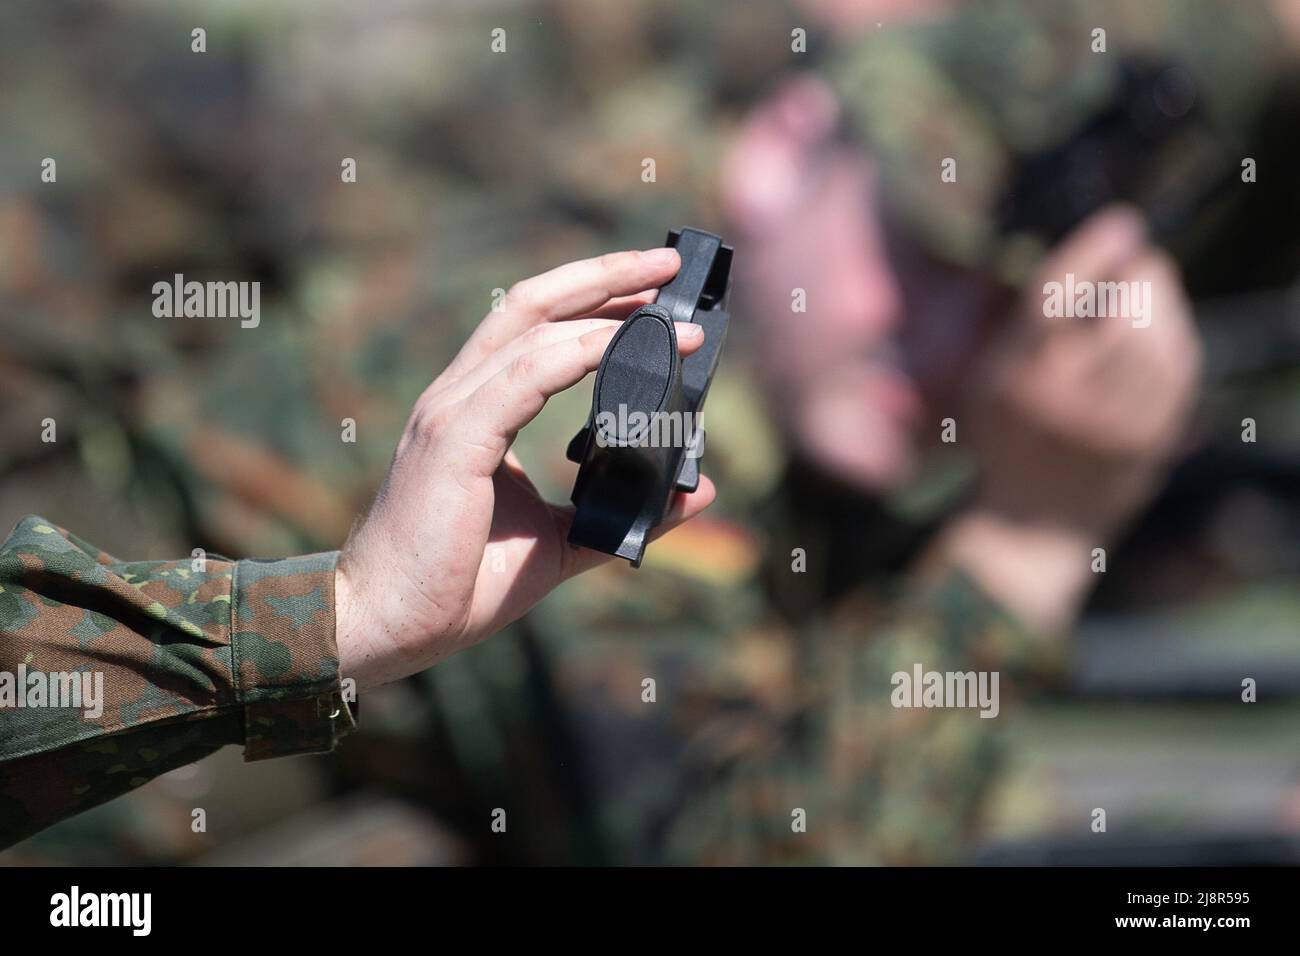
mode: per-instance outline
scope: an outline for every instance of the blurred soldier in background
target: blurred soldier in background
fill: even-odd
[[[890,708],[888,676],[900,670],[998,670],[1009,703],[1047,669],[1096,575],[1098,559],[1163,482],[1167,465],[1184,445],[1199,378],[1200,348],[1175,261],[1153,243],[1144,212],[1112,205],[1085,219],[1034,265],[1017,304],[999,280],[1025,245],[996,232],[997,183],[1010,177],[1014,124],[980,101],[953,93],[1012,48],[992,93],[1016,105],[1027,86],[1065,93],[1067,113],[1033,147],[1078,129],[1118,82],[1120,57],[1149,39],[1180,50],[1169,20],[1148,37],[1119,15],[1107,19],[1113,59],[1090,62],[1082,6],[1071,14],[1017,22],[984,8],[943,28],[850,49],[833,71],[841,92],[805,75],[780,86],[742,125],[724,165],[721,192],[736,234],[739,314],[749,323],[763,392],[793,455],[783,481],[750,515],[766,539],[760,551],[740,526],[703,523],[660,545],[632,600],[594,584],[551,601],[528,620],[516,648],[503,641],[431,675],[436,733],[414,752],[441,752],[460,772],[447,784],[436,761],[414,790],[455,795],[449,815],[499,858],[746,862],[782,860],[929,862],[966,859],[1000,765],[996,730],[974,712],[914,713]],[[1076,281],[1145,283],[1155,307],[1149,327],[1126,315],[1076,323],[1047,317],[1042,288],[1071,272]],[[924,502],[921,458],[947,419],[974,451],[979,479],[954,506],[950,475]],[[881,186],[875,152],[840,137],[846,103],[863,114],[862,128],[885,139],[890,172],[909,187]],[[944,193],[943,159],[970,160],[975,184]],[[1267,45],[1249,22],[1241,36],[1222,24],[1215,38],[1238,51]],[[928,521],[898,520],[910,504],[882,505],[882,494],[905,488]],[[489,834],[481,816],[488,805],[509,811],[511,830]],[[1056,65],[1040,58],[1072,37],[1081,51]],[[909,233],[888,235],[882,193]],[[881,53],[897,76],[860,76]],[[1199,62],[1197,76],[1208,85],[1223,64]],[[379,771],[360,750],[360,781]]]
[[[666,226],[728,219],[737,257],[736,335],[750,325],[756,387],[729,354],[710,400],[707,468],[720,488],[720,519],[699,519],[653,546],[641,571],[607,568],[545,601],[517,631],[364,700],[360,732],[330,762],[236,789],[208,835],[188,832],[189,807],[217,801],[231,770],[165,782],[119,812],[56,830],[28,853],[83,860],[108,830],[119,848],[103,859],[375,859],[326,835],[357,832],[396,859],[429,830],[373,805],[363,812],[409,838],[381,840],[346,814],[301,815],[303,801],[395,793],[459,833],[461,850],[424,859],[638,861],[830,860],[911,862],[964,859],[987,825],[1021,697],[1059,665],[1063,637],[1091,581],[1092,548],[1105,547],[1159,484],[1193,397],[1197,350],[1179,280],[1139,215],[1106,209],[1061,240],[1047,259],[998,227],[995,202],[1018,154],[1068,140],[1106,100],[1126,49],[1170,49],[1240,127],[1256,123],[1281,46],[1266,14],[1210,3],[1067,5],[1046,15],[1019,3],[976,4],[951,19],[903,27],[885,5],[826,2],[796,12],[750,4],[693,11],[562,2],[543,27],[496,10],[512,40],[508,57],[485,55],[486,20],[458,8],[437,16],[436,56],[390,54],[431,25],[398,17],[353,36],[343,20],[293,21],[292,67],[260,73],[221,51],[247,43],[265,63],[287,55],[284,33],[234,17],[210,28],[223,41],[197,60],[174,37],[184,20],[148,24],[146,57],[122,54],[139,41],[49,15],[49,36],[99,30],[73,68],[24,63],[38,93],[7,108],[21,118],[54,89],[76,119],[16,143],[26,171],[51,151],[62,156],[58,200],[21,186],[4,207],[10,434],[32,438],[31,422],[56,417],[62,446],[10,445],[9,512],[49,511],[32,486],[78,488],[57,456],[70,447],[100,492],[60,503],[59,521],[124,554],[125,528],[154,523],[156,555],[202,547],[246,554],[334,547],[386,461],[405,407],[464,330],[425,322],[425,314],[476,316],[493,288],[560,260],[657,238]],[[272,305],[256,334],[176,323],[162,337],[139,297],[158,275],[231,271],[265,280]],[[1033,282],[1017,305],[1006,286],[1059,273],[1152,282],[1152,326],[1046,319]],[[893,708],[891,674],[923,669],[1000,672],[1001,714]],[[519,437],[522,459],[553,461],[586,411],[585,393]],[[805,24],[839,37],[813,77],[772,79],[791,70],[791,26]],[[1264,285],[1294,265],[1271,258],[1240,284],[1185,269],[1185,281],[1214,293]],[[1109,577],[1149,585],[1206,579],[1147,559]],[[1085,784],[1055,809],[1057,829],[1086,828],[1093,795]],[[1208,230],[1216,263],[1261,221],[1257,206],[1235,228]],[[126,101],[137,105],[105,149],[91,132]],[[723,169],[716,203],[681,191]],[[767,396],[790,461],[753,411]],[[1225,745],[1276,738],[1237,722]],[[735,130],[717,118],[764,89]],[[1142,712],[1119,729],[1129,736],[1163,724]],[[340,185],[339,159],[359,155],[357,182]],[[538,483],[563,495],[572,475],[559,471]],[[1064,727],[1096,726],[1096,714],[1065,714]],[[652,156],[660,179],[628,182]],[[337,440],[345,420],[359,425],[356,444]],[[1091,50],[1096,25],[1107,28],[1107,53]],[[258,837],[220,850],[240,830]]]

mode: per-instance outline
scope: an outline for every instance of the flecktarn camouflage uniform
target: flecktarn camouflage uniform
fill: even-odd
[[[129,791],[162,773],[207,755],[225,744],[244,743],[247,760],[329,750],[353,725],[351,708],[342,696],[334,634],[334,553],[263,562],[205,558],[197,570],[193,561],[121,562],[38,517],[24,518],[0,549],[0,670],[15,678],[21,672],[103,674],[102,713],[91,720],[82,708],[0,706],[0,845],[7,845],[61,819]]]

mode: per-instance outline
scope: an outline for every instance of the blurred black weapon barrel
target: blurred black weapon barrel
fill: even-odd
[[[1153,240],[1166,245],[1213,214],[1214,207],[1239,177],[1246,150],[1210,122],[1205,100],[1192,75],[1176,64],[1132,57],[1123,61],[1113,95],[1101,111],[1062,144],[1042,152],[1018,157],[1009,188],[1003,193],[996,216],[1002,234],[1027,233],[1052,246],[1102,206],[1119,201],[1135,205],[1145,213]],[[1197,318],[1206,339],[1207,376],[1212,382],[1300,361],[1300,283],[1290,288],[1226,297],[1197,305]],[[1243,322],[1249,325],[1250,336],[1242,335]]]
[[[1230,144],[1222,131],[1213,128],[1193,77],[1181,66],[1131,58],[1124,60],[1113,95],[1106,105],[1067,141],[1043,152],[1020,157],[998,210],[998,224],[1003,233],[1028,232],[1054,244],[1095,211],[1113,202],[1133,203],[1146,213],[1155,240],[1162,242],[1185,228],[1215,200],[1233,180],[1241,152]]]

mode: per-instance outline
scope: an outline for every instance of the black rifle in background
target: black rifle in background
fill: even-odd
[[[1243,158],[1259,154],[1212,125],[1206,105],[1207,94],[1185,68],[1172,63],[1127,57],[1122,63],[1114,93],[1107,105],[1065,142],[1040,153],[1018,157],[1011,182],[998,207],[998,225],[1005,234],[1028,233],[1053,246],[1098,209],[1115,202],[1131,203],[1145,213],[1153,239],[1182,259],[1180,247],[1189,236],[1211,233],[1202,243],[1211,257],[1220,245],[1215,219],[1240,181]],[[1213,382],[1300,361],[1300,286],[1288,281],[1284,286],[1220,296],[1197,304],[1197,318],[1206,339],[1207,378]],[[1281,171],[1269,167],[1264,173],[1272,179]],[[1225,241],[1230,241],[1231,230],[1224,229]]]
[[[1128,58],[1122,62],[1114,93],[1109,102],[1067,141],[1041,153],[1018,157],[1010,185],[999,202],[998,223],[1004,233],[1029,232],[1054,245],[1096,210],[1116,201],[1136,205],[1146,213],[1154,239],[1163,244],[1191,225],[1227,190],[1239,172],[1242,149],[1211,125],[1203,94],[1189,72],[1175,64]]]

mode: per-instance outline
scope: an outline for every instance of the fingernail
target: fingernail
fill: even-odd
[[[645,250],[643,254],[651,265],[658,266],[666,266],[676,264],[678,259],[678,254],[675,249],[667,247],[658,247],[650,250]]]
[[[694,323],[680,323],[675,323],[678,337],[680,339],[694,340],[703,336],[703,332],[702,327]]]

